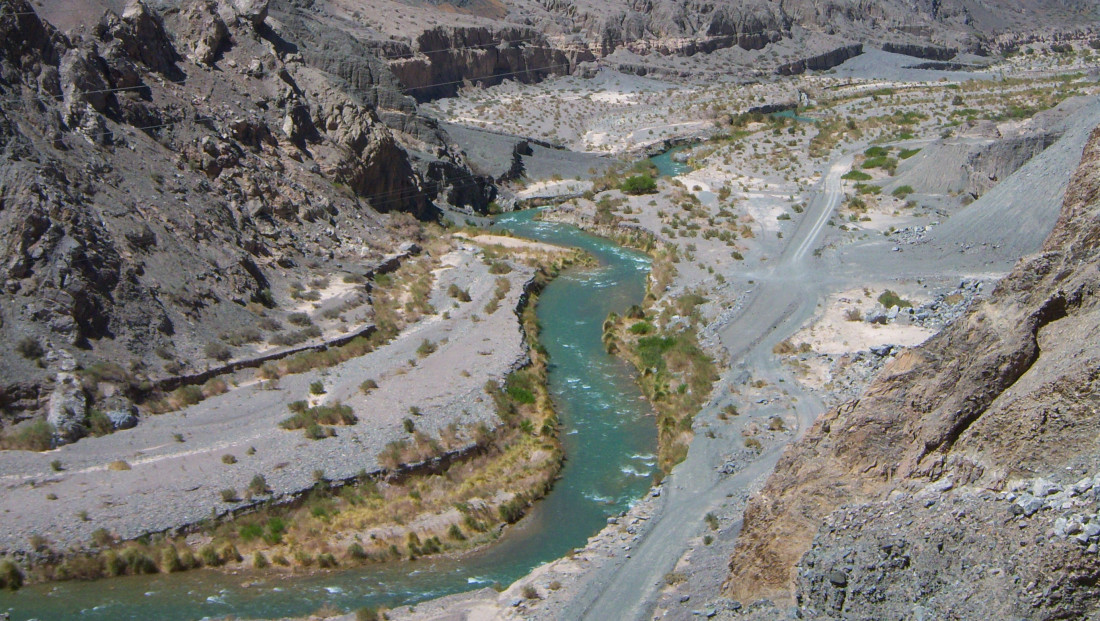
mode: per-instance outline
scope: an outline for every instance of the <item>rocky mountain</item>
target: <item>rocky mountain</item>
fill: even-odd
[[[1093,132],[1065,198],[1060,218],[1040,253],[1020,262],[989,296],[924,344],[898,355],[859,398],[824,414],[799,442],[789,448],[761,492],[750,501],[725,588],[731,596],[746,602],[766,597],[799,605],[803,618],[972,618],[991,614],[999,618],[1094,618],[1100,578],[1100,507],[1099,480],[1100,378],[1100,311],[1096,299],[1100,276],[1100,129]]]
[[[2,0],[0,12],[0,226],[6,233],[0,240],[0,337],[11,350],[0,358],[0,420],[5,426],[44,414],[56,386],[55,410],[82,406],[71,389],[71,370],[109,363],[126,399],[148,389],[151,381],[208,365],[209,359],[235,355],[206,349],[214,335],[256,324],[264,314],[275,323],[294,308],[288,292],[324,264],[359,273],[416,235],[409,216],[432,219],[446,202],[463,211],[484,210],[496,193],[490,179],[476,176],[434,121],[421,116],[386,65],[344,33],[326,31],[303,6],[259,0],[194,0],[157,6],[133,0],[116,9],[96,2],[47,2],[39,9],[22,0]],[[73,15],[98,17],[63,32],[53,24],[73,21]]]
[[[404,86],[418,90],[417,98],[422,100],[451,95],[463,81],[494,83],[506,78],[530,83],[551,74],[572,73],[584,62],[600,58],[623,71],[638,73],[656,72],[677,77],[691,73],[672,59],[723,50],[734,50],[731,70],[796,73],[809,68],[826,69],[846,60],[857,45],[866,44],[922,58],[945,61],[962,52],[986,55],[1035,41],[1094,30],[1100,14],[1095,3],[1084,0],[1061,0],[1056,2],[993,0],[722,0],[716,1],[630,0],[504,0],[500,2],[443,2],[435,0],[312,0],[310,6],[337,27],[348,28],[382,48]]]

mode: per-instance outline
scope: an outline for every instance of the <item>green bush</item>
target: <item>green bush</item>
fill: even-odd
[[[856,181],[867,181],[872,179],[872,176],[868,174],[861,171],[856,170],[852,170],[842,176],[842,179]]]
[[[317,380],[310,383],[309,388],[310,394],[316,395],[320,395],[326,393],[323,382],[321,380]]]
[[[901,298],[896,293],[891,290],[887,290],[877,298],[878,302],[886,308],[890,308],[896,306],[899,308],[909,308],[913,306],[911,302]]]
[[[907,159],[915,155],[920,152],[920,149],[904,149],[899,152],[898,157],[900,159]]]
[[[620,189],[623,193],[631,195],[639,195],[656,193],[657,189],[657,185],[655,179],[651,176],[647,174],[642,174],[629,177],[624,180],[620,186]]]
[[[34,451],[48,451],[52,446],[55,428],[44,419],[39,419],[22,427],[12,435],[3,437],[0,447]]]
[[[253,495],[263,495],[269,493],[270,489],[263,474],[256,474],[252,479],[248,487],[248,491]]]
[[[900,199],[903,199],[914,192],[914,190],[911,186],[907,185],[903,185],[895,189],[892,193],[892,195]]]

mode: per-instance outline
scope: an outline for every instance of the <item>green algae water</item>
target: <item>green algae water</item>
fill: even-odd
[[[659,176],[668,177],[675,177],[692,171],[693,167],[686,163],[676,161],[673,156],[691,147],[685,145],[672,148],[650,158],[649,161],[657,168]]]
[[[229,616],[258,619],[306,615],[327,604],[350,611],[365,605],[398,606],[490,585],[511,583],[538,565],[566,555],[602,527],[608,516],[622,511],[648,490],[655,469],[656,435],[650,409],[633,380],[630,369],[604,352],[601,342],[602,322],[610,311],[620,312],[642,301],[649,263],[646,257],[567,226],[534,221],[532,211],[500,216],[496,226],[528,238],[585,249],[599,260],[599,267],[568,270],[550,283],[540,297],[537,312],[542,329],[541,339],[550,354],[549,386],[559,411],[567,462],[552,492],[525,518],[491,546],[458,559],[427,559],[375,567],[359,567],[306,576],[227,575],[212,571],[120,578],[88,583],[73,582],[31,586],[15,593],[0,593],[0,612],[10,612],[13,620],[141,620],[182,621]]]

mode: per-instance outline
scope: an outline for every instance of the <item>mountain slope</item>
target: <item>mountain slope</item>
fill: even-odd
[[[1093,539],[1065,539],[1049,536],[1059,519],[1085,521],[1097,511],[1091,483],[1075,493],[1074,483],[1100,471],[1100,399],[1097,382],[1100,363],[1100,306],[1095,302],[1100,276],[1100,130],[1094,130],[1066,195],[1060,218],[1039,254],[1021,262],[991,295],[929,341],[902,354],[888,366],[859,399],[826,413],[781,459],[773,475],[748,507],[725,589],[739,599],[796,597],[810,615],[848,615],[901,618],[917,604],[932,606],[932,615],[1001,610],[1010,617],[1049,618],[1094,614],[1100,562],[1086,547]]]
[[[364,50],[345,44],[338,65],[304,50],[321,50],[317,26],[299,9],[272,11],[265,0],[193,0],[160,12],[137,0],[87,26],[63,35],[23,0],[0,1],[0,141],[0,223],[7,232],[0,241],[4,288],[0,294],[0,337],[22,353],[0,357],[0,406],[5,424],[27,419],[43,409],[57,373],[108,361],[129,378],[126,397],[137,397],[143,382],[206,366],[212,336],[256,325],[263,313],[276,321],[295,309],[289,288],[308,279],[322,263],[334,262],[358,272],[412,238],[406,214],[432,219],[438,212],[433,200],[484,211],[495,192],[490,179],[475,176],[435,122],[419,115],[414,101],[401,93],[389,68]],[[89,2],[47,6],[43,14],[61,17],[82,8],[95,13],[99,5]]]

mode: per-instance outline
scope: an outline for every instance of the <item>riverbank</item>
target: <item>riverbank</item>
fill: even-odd
[[[309,569],[466,549],[496,538],[502,524],[517,521],[531,501],[545,493],[561,465],[561,453],[556,438],[556,420],[545,387],[545,358],[538,343],[533,307],[539,290],[561,269],[587,261],[582,254],[547,245],[517,247],[509,238],[479,235],[486,270],[497,273],[492,294],[479,310],[490,323],[502,303],[512,300],[526,336],[529,361],[503,379],[502,387],[490,389],[485,398],[503,423],[494,428],[485,422],[463,427],[453,422],[435,429],[429,413],[411,405],[401,423],[408,439],[395,439],[383,448],[378,458],[383,468],[371,473],[365,468],[349,477],[335,477],[319,469],[312,472],[313,484],[301,492],[276,494],[264,472],[257,473],[244,489],[224,489],[220,500],[235,507],[220,524],[184,526],[190,535],[120,543],[117,533],[101,526],[91,534],[91,545],[68,552],[56,551],[54,542],[33,534],[27,538],[34,554],[25,556],[29,580],[76,579],[159,571],[169,573],[202,566],[238,572],[248,569]],[[449,344],[422,339],[402,378],[427,365],[435,352]],[[449,300],[454,310],[470,298],[469,284],[453,281],[433,298]],[[227,452],[222,464],[232,465],[257,455],[257,446],[251,446],[240,456]],[[382,389],[377,378],[358,387],[365,397]],[[326,409],[323,398],[311,397],[307,404]],[[272,383],[281,374],[269,369],[264,383]],[[517,292],[511,284],[516,277],[523,278]],[[465,503],[466,512],[453,509]],[[386,329],[399,331],[401,323]]]

